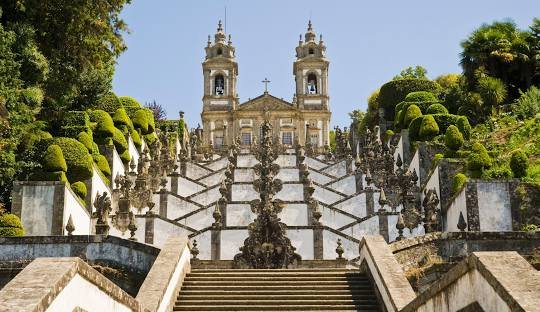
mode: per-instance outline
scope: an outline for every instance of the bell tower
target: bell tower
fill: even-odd
[[[296,60],[293,65],[293,75],[295,76],[297,105],[300,109],[304,109],[329,110],[328,82],[328,72],[329,62],[326,58],[326,48],[321,34],[318,42],[316,42],[316,34],[313,29],[311,21],[309,21],[307,31],[304,36],[300,35],[299,43],[296,49]]]

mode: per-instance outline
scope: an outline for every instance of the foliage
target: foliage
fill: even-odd
[[[463,135],[464,139],[469,140],[470,138],[472,129],[467,117],[463,116],[459,116],[457,119],[456,124],[460,132]]]
[[[457,127],[453,125],[452,125],[447,128],[445,135],[445,145],[450,149],[455,151],[459,149],[463,144],[464,140],[463,136]]]
[[[489,169],[492,165],[492,160],[487,151],[485,147],[479,142],[475,142],[472,147],[471,152],[467,160],[467,168],[471,171],[472,177],[479,178],[482,174],[484,170]]]
[[[516,116],[521,119],[525,119],[533,117],[540,112],[540,88],[533,86],[528,90],[524,93],[520,91],[520,96],[512,105],[512,113]]]
[[[164,108],[154,100],[151,102],[145,103],[144,107],[150,110],[153,114],[153,119],[156,121],[160,121],[165,120],[166,116],[166,112]]]
[[[353,110],[353,111],[349,113],[349,117],[350,117],[352,121],[351,124],[351,130],[354,131],[359,134],[366,129],[361,129],[360,126],[362,124],[363,120],[365,117],[366,113],[360,110]],[[184,122],[183,120],[182,120],[181,119],[182,127]],[[182,131],[182,136],[183,134],[183,129]],[[180,130],[178,133],[180,134]],[[179,124],[180,126],[180,121]]]
[[[402,125],[404,128],[408,128],[409,125],[412,120],[420,116],[422,116],[422,113],[419,107],[418,106],[413,104],[408,107],[404,116]]]
[[[510,164],[509,164],[514,177],[517,178],[521,178],[527,175],[528,165],[528,159],[526,154],[520,149],[517,150],[513,152],[510,160]]]
[[[423,116],[421,116],[412,120],[410,124],[409,125],[409,136],[411,140],[412,141],[416,141],[420,139],[419,133],[421,124],[422,124]]]
[[[125,129],[124,134],[128,134],[129,132],[130,131],[134,129],[133,124],[131,120],[127,114],[125,109],[123,108],[119,108],[121,109],[117,109],[112,118],[115,126],[120,129]]]
[[[93,151],[93,145],[94,143],[92,138],[88,133],[84,132],[80,132],[77,138],[78,141],[80,142],[88,149],[89,153],[92,153]]]
[[[92,110],[89,115],[91,121],[97,123],[97,124],[94,130],[95,137],[99,143],[104,144],[105,139],[113,137],[115,133],[115,127],[112,119],[110,115],[106,111],[102,110]]]
[[[449,112],[444,105],[443,105],[439,103],[434,103],[436,104],[432,104],[427,108],[426,113],[429,114],[449,114]]]
[[[127,96],[120,96],[119,99],[123,107],[129,107],[142,108],[141,104],[135,99],[133,97]]]
[[[183,118],[182,118],[178,120],[178,125],[177,130],[180,143],[183,143],[184,137],[185,128],[186,128],[185,122]],[[363,120],[362,121],[358,123],[357,127],[360,131],[360,126]]]
[[[334,130],[330,130],[329,133],[329,137],[330,143],[329,141],[330,151],[335,152],[336,148],[336,134]]]
[[[120,153],[120,157],[124,164],[126,165],[130,162],[131,158],[131,156],[128,150],[126,150],[122,153]]]
[[[509,168],[507,164],[504,164],[500,165],[495,165],[488,169],[483,172],[482,177],[485,179],[507,179],[512,178],[512,172],[510,168]]]
[[[47,149],[44,156],[43,161],[44,159],[43,167],[46,171],[51,172],[60,171],[67,172],[67,165],[65,160],[61,149],[59,145],[51,144]]]
[[[98,168],[105,176],[110,177],[111,175],[111,170],[108,162],[105,156],[98,154],[93,156],[94,161],[96,164]]]
[[[145,135],[152,133],[154,130],[155,125],[154,124],[154,116],[152,111],[148,109],[144,108],[146,109],[140,109],[135,112],[135,113],[132,117],[132,121],[135,128],[140,129],[142,134]]]
[[[430,103],[438,102],[438,100],[436,96],[432,92],[424,91],[415,91],[408,94],[407,94],[404,100],[406,102]]]
[[[126,139],[123,134],[119,129],[115,128],[114,131],[114,135],[112,139],[115,147],[118,153],[120,154],[124,153],[124,151],[128,150],[128,144]]]
[[[152,132],[152,133],[145,135],[144,136],[145,141],[149,144],[151,144],[157,140],[157,138],[156,134]]]
[[[11,214],[0,214],[0,236],[6,236],[17,237],[24,236],[24,231],[22,223],[18,216]]]
[[[493,111],[498,108],[503,103],[507,96],[507,91],[506,87],[503,82],[499,79],[491,77],[483,77],[478,80],[477,91],[480,95],[482,99],[486,109]]]
[[[380,90],[377,101],[381,108],[385,108],[385,117],[388,118],[395,115],[395,106],[399,103],[404,100],[409,93],[417,91],[428,91],[437,94],[440,88],[438,84],[432,81],[425,79],[407,78],[405,79],[393,80],[384,84]]]
[[[521,231],[530,232],[540,232],[540,226],[538,226],[534,224],[525,224],[521,227]]]
[[[138,132],[134,129],[132,131],[131,129],[130,135],[132,139],[135,146],[140,149],[142,147],[142,143],[141,138]]]
[[[70,182],[84,181],[92,177],[93,173],[93,160],[85,146],[77,140],[70,138],[61,137],[59,138],[54,138],[53,143],[60,147],[64,156],[67,166],[67,177]]]
[[[92,109],[97,109],[102,110],[109,113],[112,113],[118,110],[118,109],[122,108],[122,104],[118,97],[112,92],[108,92],[100,97],[97,102],[93,105],[92,104]]]
[[[87,188],[84,182],[79,181],[72,184],[71,183],[71,188],[73,191],[80,199],[85,200],[85,199],[87,195]]]
[[[458,173],[454,176],[452,184],[452,189],[454,193],[455,194],[459,192],[464,186],[467,181],[468,181],[468,177],[462,173]]]
[[[417,65],[413,68],[414,67],[408,67],[402,70],[399,75],[395,76],[392,80],[406,79],[410,78],[417,79],[427,79],[427,71],[424,67]]]
[[[422,118],[422,121],[418,132],[420,140],[421,139],[427,141],[431,140],[434,137],[439,134],[439,127],[437,123],[433,117],[433,115],[427,115]]]

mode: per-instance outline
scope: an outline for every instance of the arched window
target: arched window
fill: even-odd
[[[312,55],[314,54],[314,49],[312,48],[309,49],[309,54]]]
[[[223,53],[221,48],[218,48],[217,51],[217,55],[222,55],[222,53]]]
[[[217,95],[224,95],[224,90],[225,88],[224,83],[224,79],[223,75],[216,75],[214,81],[214,94]]]
[[[308,75],[307,80],[307,93],[310,94],[316,94],[318,93],[317,82],[317,76],[314,74],[312,73]]]

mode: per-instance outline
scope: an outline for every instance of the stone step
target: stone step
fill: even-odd
[[[299,281],[313,282],[328,281],[345,281],[356,282],[369,281],[366,277],[362,276],[315,276],[317,275],[309,276],[278,276],[280,275],[273,276],[269,276],[263,275],[261,276],[189,276],[188,280],[193,282],[198,281],[212,281],[216,282],[227,281],[282,281],[288,282]]]
[[[340,271],[332,272],[303,272],[299,271],[297,272],[195,272],[189,273],[185,276],[189,278],[194,277],[265,277],[267,276],[272,277],[276,276],[283,277],[314,277],[312,276],[321,277],[357,277],[368,278],[365,275],[355,271],[347,272],[338,272]]]
[[[316,285],[318,284],[310,285],[283,285],[283,283],[276,285],[226,285],[193,285],[187,286],[185,281],[181,291],[201,291],[205,290],[212,291],[218,290],[237,291],[275,291],[279,290],[288,291],[292,291],[296,290],[307,291],[346,291],[372,290],[372,286],[368,284],[362,285],[351,285],[347,284],[335,285]]]
[[[267,273],[288,273],[301,272],[314,273],[319,272],[323,273],[330,272],[353,273],[359,273],[359,271],[350,269],[340,268],[324,268],[318,269],[302,268],[297,269],[192,269],[191,273],[237,273],[241,272],[250,273],[260,273],[258,272]]]
[[[336,280],[329,280],[331,281],[323,280],[216,280],[192,281],[190,278],[184,281],[183,285],[188,286],[198,286],[196,285],[205,286],[225,286],[229,285],[240,286],[270,286],[275,285],[298,286],[302,285],[309,286],[313,285],[328,286],[355,286],[370,285],[370,282],[367,280],[355,280],[351,281],[343,280],[342,281]]]
[[[376,301],[376,297],[372,292],[368,292],[361,294],[355,294],[344,292],[340,294],[323,294],[314,292],[310,294],[291,294],[289,293],[280,295],[273,293],[256,294],[245,292],[238,294],[217,294],[213,293],[209,294],[187,294],[183,292],[177,297],[178,302],[197,300],[207,300],[211,297],[213,302],[224,300],[233,300],[237,302],[239,301],[246,300],[261,302],[269,299],[270,298],[274,301],[303,300],[320,301],[322,297],[325,300],[339,300],[358,301],[367,300]]]
[[[284,289],[275,289],[276,287],[262,289],[246,288],[239,290],[237,288],[229,289],[224,289],[221,287],[214,290],[210,290],[202,287],[199,289],[192,289],[193,287],[182,289],[179,297],[186,295],[215,296],[234,296],[238,295],[243,296],[250,295],[254,296],[258,295],[263,296],[299,295],[306,295],[325,296],[342,295],[353,296],[353,295],[357,296],[374,295],[371,287],[365,287],[349,288],[343,287],[343,289],[330,289],[322,288],[314,289],[313,287],[302,289],[298,289],[299,287]]]
[[[201,305],[187,306],[189,305],[179,306],[175,305],[172,311],[254,311],[282,311],[280,312],[289,311],[360,311],[364,312],[379,311],[377,304],[369,305],[330,305],[322,304],[320,305],[253,305],[249,306],[239,305],[227,305],[223,306],[213,305]]]
[[[293,299],[285,300],[276,300],[272,299],[260,300],[233,300],[210,298],[206,298],[206,300],[193,300],[181,299],[176,302],[176,306],[190,305],[188,306],[203,305],[207,304],[211,299],[211,303],[219,306],[230,305],[243,305],[247,306],[252,305],[258,305],[262,306],[267,305],[275,306],[284,305],[319,305],[323,304],[332,305],[367,305],[376,303],[376,299],[361,299],[357,300],[347,299],[338,299],[332,300],[324,298],[323,301],[321,298],[314,300],[297,300]]]

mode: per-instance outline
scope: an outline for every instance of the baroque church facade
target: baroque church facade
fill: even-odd
[[[238,63],[235,58],[235,48],[232,43],[230,34],[227,38],[220,21],[212,43],[210,35],[205,49],[206,57],[202,64],[204,81],[203,109],[201,115],[203,126],[203,145],[220,150],[231,144],[236,140],[242,145],[246,146],[260,140],[261,126],[266,119],[271,123],[273,137],[285,146],[292,146],[295,141],[304,146],[308,142],[314,148],[322,151],[329,143],[330,117],[328,87],[328,74],[329,62],[326,57],[326,47],[321,35],[318,42],[310,20],[304,38],[301,34],[296,51],[296,59],[293,65],[296,92],[291,102],[272,96],[265,87],[264,93],[257,97],[241,103],[237,94]],[[264,83],[270,82],[266,78]]]

